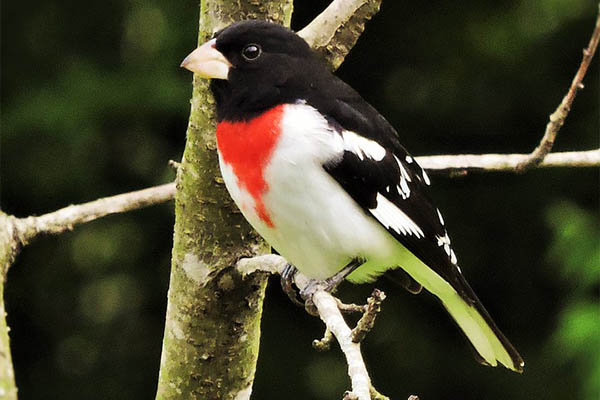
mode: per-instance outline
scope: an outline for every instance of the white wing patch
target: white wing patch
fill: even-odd
[[[443,247],[444,250],[450,259],[451,262],[456,265],[457,263],[457,258],[454,251],[451,247],[451,242],[449,237],[447,233],[445,233],[444,236],[436,236],[438,246]],[[441,220],[441,215],[438,209],[438,216],[439,214]]]
[[[451,260],[451,262],[456,265],[457,263],[457,258],[455,254],[454,250],[451,250],[451,256],[450,254]],[[460,272],[460,267],[459,270]]]
[[[397,156],[393,155],[399,167],[401,173],[399,185],[397,187],[399,193],[403,199],[407,199],[410,195],[410,188],[408,182],[412,181],[410,176],[403,165],[403,163],[399,160]]]
[[[440,222],[443,227],[444,224],[444,220],[441,213],[439,209],[436,208],[436,209],[438,216]]]
[[[424,169],[421,169],[421,171],[423,178],[424,182],[426,185],[430,185],[431,183],[429,178],[427,174]]]
[[[377,208],[369,210],[374,217],[383,225],[387,228],[395,230],[397,233],[405,235],[413,235],[420,238],[425,236],[421,229],[412,219],[380,193],[378,193],[376,198],[377,202]]]
[[[385,156],[386,152],[385,148],[380,145],[376,142],[365,138],[351,131],[345,130],[342,133],[342,137],[344,144],[344,149],[355,153],[363,161],[365,156],[376,161],[381,161]]]

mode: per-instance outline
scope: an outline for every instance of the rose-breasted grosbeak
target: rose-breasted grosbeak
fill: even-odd
[[[221,170],[227,189],[247,220],[276,250],[305,275],[316,280],[325,280],[344,270],[351,273],[346,278],[352,282],[372,281],[386,271],[401,277],[409,291],[418,293],[422,287],[437,296],[468,338],[482,363],[493,366],[499,363],[512,370],[522,372],[524,364],[522,358],[497,327],[461,273],[441,213],[433,204],[428,194],[429,178],[413,157],[403,148],[393,127],[352,88],[333,75],[303,39],[287,28],[263,21],[245,21],[230,25],[194,51],[183,61],[182,66],[212,80],[210,86],[216,100],[218,153]]]

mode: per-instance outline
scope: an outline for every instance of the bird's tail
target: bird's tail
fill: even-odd
[[[464,283],[469,292],[467,300],[455,291],[447,291],[443,294],[436,293],[445,307],[464,333],[472,345],[476,353],[478,361],[486,365],[495,366],[499,363],[510,369],[520,373],[523,371],[524,363],[517,351],[499,329],[465,280]]]
[[[412,293],[419,293],[421,285],[426,289],[440,299],[442,303],[468,339],[473,348],[478,361],[486,365],[495,366],[499,363],[509,369],[519,372],[523,371],[524,363],[521,357],[513,346],[498,328],[470,286],[461,274],[454,275],[455,280],[452,285],[410,252],[401,246],[398,258],[398,265],[402,265],[402,270],[393,277]],[[351,282],[359,282],[372,281],[379,275],[385,272],[386,268],[381,267],[382,263],[368,262],[353,272],[348,278]]]

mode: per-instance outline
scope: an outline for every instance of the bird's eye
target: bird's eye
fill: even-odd
[[[244,47],[242,51],[242,55],[246,60],[251,61],[257,59],[260,55],[262,51],[260,46],[256,44],[249,44]]]

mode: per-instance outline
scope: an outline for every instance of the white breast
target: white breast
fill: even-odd
[[[313,108],[304,104],[291,104],[286,106],[282,121],[282,134],[264,174],[269,189],[263,194],[263,200],[274,225],[273,229],[266,225],[256,214],[252,197],[239,186],[231,168],[220,159],[223,177],[232,197],[252,226],[283,256],[307,276],[317,279],[324,279],[339,271],[355,257],[389,259],[397,247],[397,243],[378,223],[368,216],[323,168],[324,163],[342,155],[345,146],[341,136],[330,128],[326,120]]]

